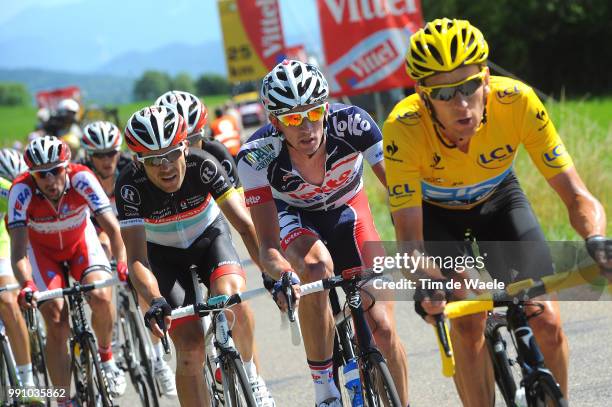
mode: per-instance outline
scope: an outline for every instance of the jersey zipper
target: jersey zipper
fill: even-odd
[[[56,216],[57,221],[60,221],[60,215],[58,211],[44,193],[41,192],[41,193],[55,214]],[[58,233],[60,249],[64,249],[63,242],[62,233],[61,229]],[[62,194],[58,203],[58,208],[61,208],[61,205],[65,195],[65,190]]]
[[[171,193],[170,195],[170,199],[175,212],[176,221],[177,229],[176,229],[180,239],[183,244],[184,245],[187,241],[184,231],[179,220],[179,212],[177,204],[175,197],[175,193]]]

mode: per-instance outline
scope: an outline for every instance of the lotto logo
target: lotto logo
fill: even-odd
[[[259,203],[261,199],[261,196],[257,195],[253,195],[255,196],[250,196],[244,199],[247,205],[247,206],[251,206],[255,205]]]

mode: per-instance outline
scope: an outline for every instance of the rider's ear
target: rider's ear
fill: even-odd
[[[271,114],[270,113],[268,117],[270,122],[276,130],[280,132],[281,131],[280,127],[280,123],[278,119],[278,118]]]

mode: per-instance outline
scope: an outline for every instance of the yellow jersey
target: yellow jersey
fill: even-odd
[[[518,81],[506,77],[490,76],[490,92],[486,108],[486,120],[470,141],[468,153],[464,153],[442,136],[433,124],[429,112],[417,93],[400,101],[390,113],[383,127],[383,139],[386,174],[391,211],[418,206],[424,201],[450,209],[468,209],[486,200],[511,170],[519,145],[523,144],[539,171],[547,179],[570,168],[573,163],[550,119],[543,104],[530,87]]]

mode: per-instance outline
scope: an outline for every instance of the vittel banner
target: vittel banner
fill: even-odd
[[[226,59],[228,68],[228,79],[232,82],[259,80],[273,67],[285,58],[285,47],[279,6],[277,0],[218,0],[218,5],[223,34]]]
[[[404,69],[404,58],[409,42],[410,35],[423,25],[420,0],[317,0],[327,69],[325,73],[333,96],[347,96],[399,87],[406,87],[412,84]]]

